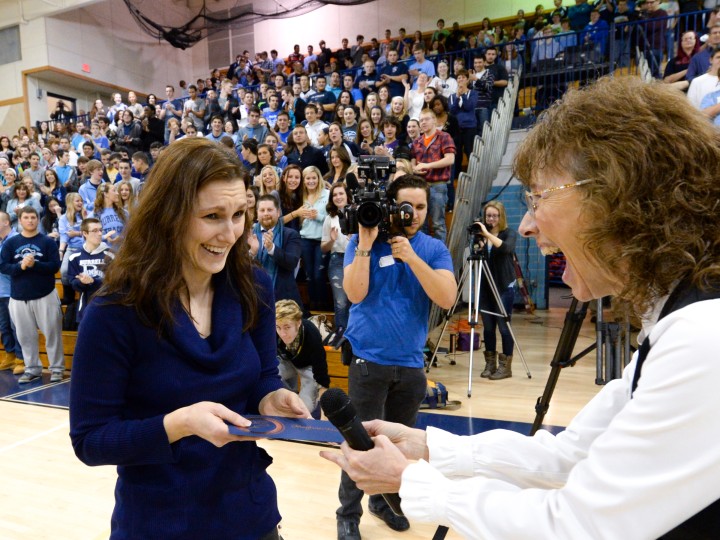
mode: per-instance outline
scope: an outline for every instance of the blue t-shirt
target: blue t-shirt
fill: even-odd
[[[708,93],[704,96],[701,102],[700,108],[703,110],[712,106],[716,105],[720,103],[720,90]],[[714,117],[713,122],[715,126],[720,126],[720,113]]]
[[[423,62],[415,62],[409,66],[408,70],[417,70],[420,72],[424,73],[428,76],[428,80],[430,80],[436,75],[434,63],[426,58]],[[413,89],[417,88],[417,78],[416,76],[412,86]]]
[[[82,216],[78,214],[75,218],[75,223],[71,225],[68,221],[67,214],[63,214],[58,221],[58,225],[60,236],[60,243],[66,243],[68,248],[76,250],[80,249],[84,242],[83,235],[78,235],[71,237],[68,235],[68,231],[82,232],[81,231]]]
[[[394,64],[386,64],[380,71],[381,75],[397,76],[406,75],[408,74],[408,67],[406,63],[397,62]],[[405,88],[402,82],[396,81],[390,81],[388,84],[388,90],[391,97],[402,97],[404,94]]]
[[[262,112],[262,116],[267,120],[269,128],[274,128],[277,121],[278,115],[283,111],[280,109],[273,111],[269,108],[267,108]]]
[[[57,165],[52,169],[57,173],[60,182],[63,186],[69,179],[72,172],[74,168],[68,165],[65,166]],[[63,205],[65,202],[63,200]]]
[[[92,211],[94,207],[94,204],[97,193],[97,189],[105,180],[101,180],[100,184],[96,185],[88,180],[79,187],[78,192],[82,199],[85,207],[87,211]]]
[[[102,210],[99,215],[95,216],[101,221],[103,237],[111,231],[115,231],[117,234],[112,237],[111,241],[114,241],[122,236],[122,234],[125,224],[120,218],[114,208],[110,207]],[[116,251],[120,244],[114,244],[111,248]]]
[[[344,335],[352,345],[353,353],[360,358],[380,364],[416,368],[423,368],[423,349],[427,338],[429,313],[431,302],[414,273],[406,263],[397,261],[392,257],[390,244],[376,241],[371,251],[368,293],[360,303],[351,305],[348,327]],[[453,265],[449,251],[442,242],[419,231],[410,241],[410,245],[418,256],[434,270],[443,269],[453,272]],[[345,252],[344,267],[353,262],[357,245],[357,235],[352,235]]]

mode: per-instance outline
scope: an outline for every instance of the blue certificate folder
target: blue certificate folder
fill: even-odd
[[[311,419],[302,419],[257,415],[245,415],[244,417],[253,423],[247,428],[241,428],[230,425],[228,426],[230,434],[261,438],[280,439],[292,441],[305,441],[327,443],[340,443],[344,440],[341,434],[330,422]]]

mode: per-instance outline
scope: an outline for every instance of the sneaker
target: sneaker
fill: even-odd
[[[391,510],[389,506],[385,506],[380,508],[373,508],[373,505],[369,504],[368,507],[370,514],[375,516],[381,519],[392,529],[400,532],[408,530],[410,526],[408,520],[403,516],[398,516]]]
[[[359,527],[358,523],[347,521],[343,521],[337,520],[337,540],[361,540],[361,536],[359,531]]]
[[[20,384],[24,384],[33,382],[41,379],[41,375],[37,375],[29,373],[30,372],[26,372],[19,378],[18,383]]]
[[[51,383],[56,382],[60,382],[63,380],[64,372],[62,371],[53,371],[51,375],[50,381]]]
[[[21,363],[16,363],[16,364],[13,370],[13,374],[16,375],[21,375],[25,372],[25,368],[24,363],[20,362]]]

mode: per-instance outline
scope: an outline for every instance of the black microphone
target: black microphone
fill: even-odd
[[[348,172],[345,177],[345,183],[349,191],[355,192],[360,187],[357,176],[352,172]]]
[[[352,449],[360,451],[368,451],[374,447],[374,443],[358,418],[356,410],[346,393],[341,388],[329,388],[320,398],[320,406],[328,419],[340,432],[345,440]],[[382,495],[392,511],[399,516],[403,516],[400,496],[396,493]]]

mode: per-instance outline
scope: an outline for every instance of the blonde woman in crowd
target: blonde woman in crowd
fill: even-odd
[[[84,241],[81,229],[81,224],[84,218],[87,217],[87,212],[83,204],[82,197],[77,193],[68,193],[65,200],[66,212],[59,218],[58,225],[60,236],[59,254],[62,261],[60,270],[63,289],[63,303],[70,303],[75,296],[71,284],[71,279],[68,278],[67,273],[69,259],[72,254],[78,252],[82,247]]]
[[[98,187],[93,210],[93,217],[100,219],[102,226],[102,239],[112,246],[118,244],[127,221],[127,215],[120,202],[120,198],[116,185],[105,183]]]
[[[116,184],[119,197],[119,201],[120,205],[125,211],[129,215],[131,211],[137,203],[136,196],[131,183],[126,180],[124,180]]]
[[[328,201],[329,191],[325,188],[321,173],[317,167],[309,166],[304,169],[302,174],[303,182],[303,207],[299,210],[302,221],[300,232],[302,244],[302,255],[303,267],[309,281],[310,309],[316,309],[324,304],[325,297],[324,276],[325,267],[321,248],[322,226],[327,214],[326,206]]]

